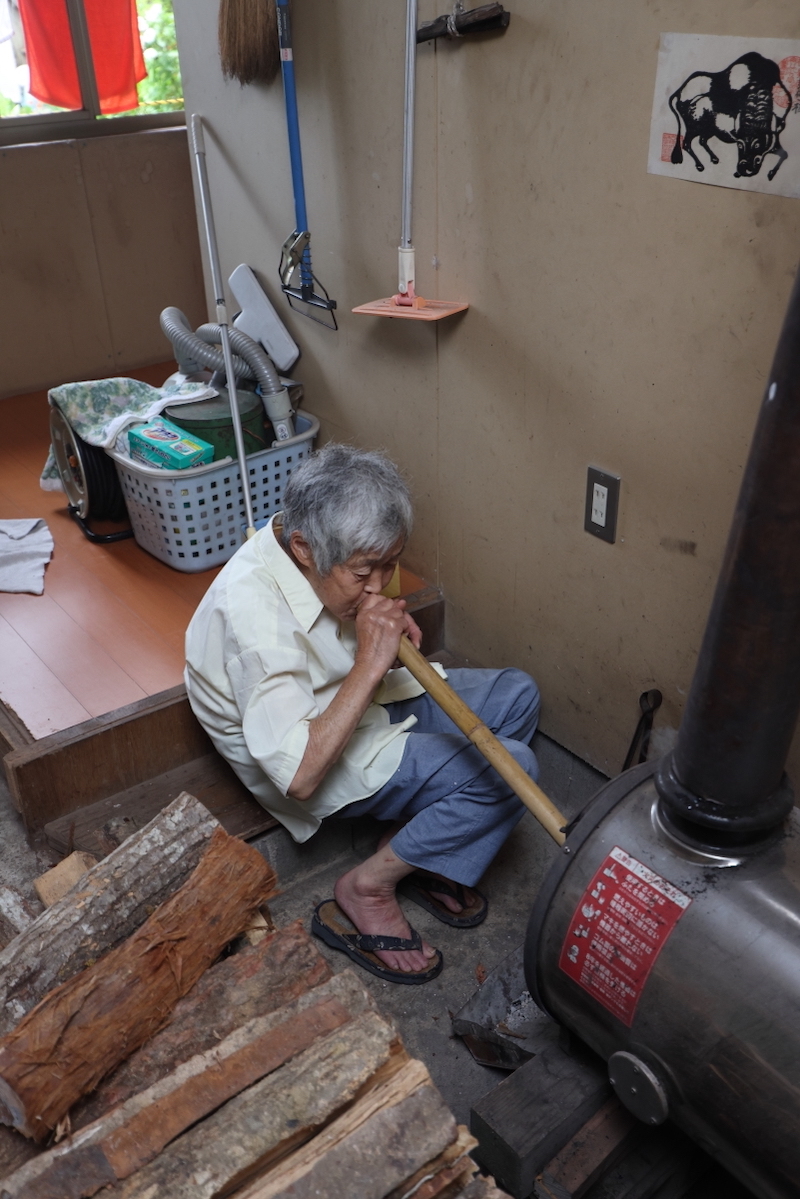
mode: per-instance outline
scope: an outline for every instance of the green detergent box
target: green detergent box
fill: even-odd
[[[130,456],[134,461],[171,470],[179,470],[212,462],[214,458],[214,447],[207,442],[191,435],[165,418],[157,417],[145,425],[131,428],[128,433]]]

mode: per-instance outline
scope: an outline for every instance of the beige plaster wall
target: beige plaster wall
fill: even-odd
[[[0,150],[0,251],[3,285],[0,295],[0,397],[21,393],[80,378],[111,375],[171,357],[170,347],[157,325],[161,308],[175,303],[198,321],[205,317],[202,275],[185,128],[175,128],[73,141],[24,145]]]
[[[295,372],[306,384],[308,408],[321,417],[324,436],[385,447],[412,477],[419,514],[408,563],[446,589],[449,646],[487,665],[516,664],[532,670],[543,688],[545,731],[609,773],[618,770],[637,719],[639,692],[658,685],[666,698],[661,723],[677,724],[691,676],[754,421],[800,248],[800,207],[795,201],[647,176],[646,159],[659,34],[667,31],[799,37],[800,13],[792,0],[599,0],[514,0],[507,34],[419,47],[414,231],[421,293],[471,301],[468,314],[431,326],[350,315],[351,306],[395,291],[402,134],[403,0],[303,0],[294,5],[296,63],[314,268],[339,304],[340,332],[335,335],[289,313],[275,286],[279,246],[294,226],[281,88],[223,82],[214,38],[218,0],[175,0],[187,108],[206,116],[209,168],[224,267],[246,261],[261,275],[304,352]],[[582,530],[586,471],[591,463],[623,477],[618,542],[610,547]],[[429,19],[450,5],[423,0],[420,19]]]

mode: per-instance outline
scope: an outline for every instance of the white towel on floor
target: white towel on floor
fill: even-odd
[[[44,570],[52,555],[54,544],[48,526],[42,518],[0,520],[0,592],[24,592],[42,595],[44,588]]]

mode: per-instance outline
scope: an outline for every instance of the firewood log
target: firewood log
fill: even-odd
[[[44,1140],[79,1097],[95,1088],[99,1081],[165,1023],[175,1005],[219,955],[222,948],[247,925],[251,911],[265,901],[274,888],[275,873],[258,852],[217,828],[201,861],[179,891],[161,905],[127,941],[45,997],[0,1043],[0,1120],[38,1141]]]
[[[262,1178],[236,1193],[237,1199],[278,1199],[290,1195],[295,1199],[314,1199],[318,1196],[348,1195],[348,1199],[370,1199],[387,1194],[437,1155],[457,1138],[457,1124],[421,1061],[411,1059],[401,1070],[366,1093],[347,1111],[329,1125],[311,1141],[278,1165]]]
[[[308,1049],[314,1042],[368,1011],[374,1011],[373,999],[348,969],[275,1011],[242,1025],[212,1049],[196,1055],[150,1087],[137,1094],[83,1130],[15,1172],[0,1185],[2,1199],[86,1199],[106,1185],[129,1176],[155,1158],[168,1142],[246,1087]]]
[[[13,886],[0,886],[0,949],[4,948],[23,931],[28,928],[42,911],[41,905],[37,905],[38,910],[34,910],[33,904],[27,899]]]
[[[70,1112],[72,1133],[96,1120],[137,1093],[153,1085],[195,1055],[212,1048],[236,1028],[254,1018],[275,1011],[331,977],[331,969],[299,920],[270,935],[256,947],[247,948],[216,963],[177,1005],[168,1024],[135,1052]]]
[[[149,1164],[122,1182],[103,1191],[101,1199],[151,1199],[155,1196],[167,1196],[171,1199],[208,1199],[225,1194],[309,1138],[352,1101],[366,1087],[374,1085],[384,1071],[392,1075],[408,1059],[392,1026],[376,1012],[368,1013],[314,1043],[308,1050],[243,1092],[171,1143]]]
[[[193,797],[184,792],[153,820],[85,875],[79,885],[35,920],[0,953],[0,1037],[9,1032],[48,992],[73,976],[131,935],[163,900],[177,890],[197,864],[219,822]]]

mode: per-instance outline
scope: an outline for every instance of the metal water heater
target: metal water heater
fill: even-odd
[[[800,706],[800,278],[798,274],[771,370],[698,663],[676,747],[667,758],[632,769],[604,787],[569,828],[566,842],[535,903],[526,939],[526,979],[538,1003],[607,1060],[612,1084],[624,1104],[643,1121],[656,1125],[669,1117],[762,1199],[797,1199],[800,1194],[800,818],[784,769]]]

